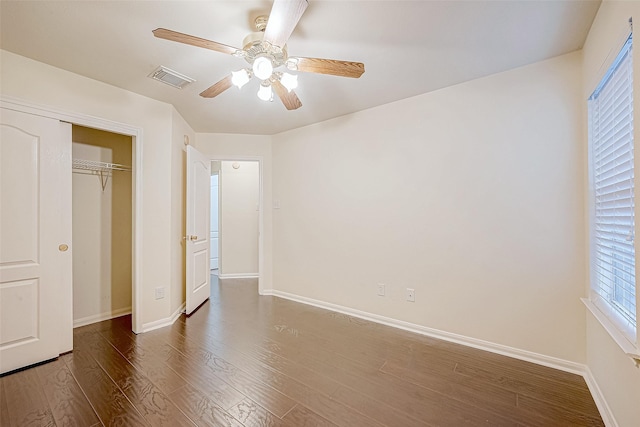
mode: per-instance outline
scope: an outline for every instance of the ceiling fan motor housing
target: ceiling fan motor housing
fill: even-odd
[[[244,58],[249,64],[253,64],[256,58],[261,57],[266,57],[270,59],[274,69],[284,64],[288,58],[286,47],[286,45],[282,48],[274,46],[267,42],[263,41],[264,32],[252,32],[244,39],[243,44]]]

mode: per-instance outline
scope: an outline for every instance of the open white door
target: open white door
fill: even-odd
[[[0,117],[0,232],[3,236],[0,240],[0,373],[6,372],[57,357],[60,352],[62,339],[69,331],[61,331],[62,307],[71,307],[63,280],[70,280],[63,270],[70,260],[70,234],[63,221],[63,215],[71,215],[70,206],[63,205],[64,196],[71,188],[63,188],[63,152],[66,145],[71,143],[71,125],[56,120],[9,110],[2,108]]]
[[[191,146],[187,146],[187,175],[186,240],[186,314],[189,315],[210,297],[210,272],[209,245],[210,223],[210,187],[211,161]]]

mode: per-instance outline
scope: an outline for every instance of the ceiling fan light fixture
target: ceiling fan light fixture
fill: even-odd
[[[246,68],[241,70],[232,72],[232,84],[236,86],[240,89],[241,88],[249,81],[251,77],[248,72]]]
[[[296,75],[291,74],[287,73],[283,73],[280,79],[280,81],[285,88],[290,92],[298,86],[298,76]]]
[[[256,58],[252,66],[253,72],[255,76],[262,80],[266,80],[270,78],[273,73],[273,63],[268,57],[264,56],[259,56],[261,57]]]
[[[270,85],[263,82],[260,86],[260,87],[257,94],[259,99],[263,100],[264,101],[271,101],[273,100],[273,96],[272,89]]]

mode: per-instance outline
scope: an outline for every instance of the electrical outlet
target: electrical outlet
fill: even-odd
[[[385,294],[385,284],[381,283],[379,283],[378,286],[377,294],[380,296],[384,296]]]
[[[411,288],[407,288],[406,291],[406,300],[410,302],[415,302],[415,290]]]
[[[158,287],[156,288],[155,289],[155,300],[162,299],[165,297],[165,288],[163,287]]]

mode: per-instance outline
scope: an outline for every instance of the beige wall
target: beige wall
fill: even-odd
[[[586,336],[586,348],[587,364],[605,398],[618,426],[634,426],[640,424],[640,368],[635,366],[629,357],[627,357],[591,313],[587,313]],[[601,6],[591,29],[583,50],[584,61],[583,70],[584,82],[581,101],[584,111],[584,120],[586,124],[586,101],[601,79],[620,49],[624,38],[629,33],[628,20],[631,16],[637,24],[640,20],[640,2],[624,1],[604,1]],[[634,81],[635,105],[638,105],[638,95],[640,91],[640,80],[637,72],[640,68],[640,57],[634,46],[633,66],[636,71]],[[634,123],[640,123],[640,108],[634,108]],[[640,141],[639,127],[635,125],[634,138],[636,142]],[[640,158],[636,155],[636,171],[640,166]],[[585,279],[585,293],[589,285]],[[584,162],[586,166],[587,159],[585,154]],[[584,144],[588,144],[585,137]]]
[[[141,302],[138,316],[143,325],[169,318],[172,312],[170,298],[155,300],[154,289],[158,286],[164,286],[169,290],[172,277],[172,228],[172,157],[175,153],[172,149],[172,122],[173,106],[41,63],[0,49],[0,93],[4,96],[14,97],[24,101],[68,112],[82,114],[134,126],[142,130],[142,190],[140,206],[136,206],[142,213],[142,238],[139,293]]]
[[[581,55],[576,53],[273,136],[273,200],[282,207],[274,211],[274,289],[461,335],[579,363],[585,362],[585,317],[580,298],[584,293],[583,153],[580,100]],[[415,288],[416,303],[405,302],[405,288]],[[376,284],[385,282],[388,295],[379,298]]]
[[[132,173],[115,171],[107,181],[103,191],[99,176],[83,171],[74,171],[72,195],[73,207],[73,301],[74,323],[79,324],[89,323],[125,313],[131,310],[132,256]],[[72,126],[73,159],[94,160],[131,166],[132,153],[131,137],[77,126]]]
[[[195,148],[215,159],[227,160],[242,159],[260,159],[262,168],[263,206],[263,216],[264,226],[263,231],[264,259],[261,272],[262,278],[260,285],[261,291],[272,289],[272,241],[273,237],[272,228],[272,164],[271,143],[272,137],[259,135],[223,134],[199,133],[196,136]]]
[[[250,276],[258,274],[258,251],[259,163],[255,161],[222,161],[221,166],[219,186],[220,196],[220,244],[221,248],[219,272],[221,277],[228,276]],[[234,169],[233,164],[237,164],[238,168]]]

